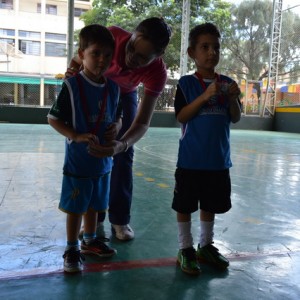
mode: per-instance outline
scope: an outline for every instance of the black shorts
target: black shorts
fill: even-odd
[[[172,206],[173,209],[179,213],[188,214],[198,211],[199,205],[201,210],[213,213],[224,213],[231,209],[231,183],[229,169],[218,171],[211,171],[193,170],[177,168],[175,174],[175,183],[174,196]]]

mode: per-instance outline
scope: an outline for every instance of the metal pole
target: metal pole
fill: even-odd
[[[268,111],[274,116],[275,107],[276,103],[276,86],[278,75],[278,69],[280,50],[281,29],[282,21],[282,0],[273,0],[272,29],[270,46],[269,63],[269,68],[268,77],[265,95],[262,109],[259,116],[263,117],[267,106],[267,100],[269,103]]]
[[[182,29],[181,44],[180,65],[180,76],[184,76],[187,72],[187,62],[188,56],[187,52],[188,44],[189,26],[190,16],[190,0],[183,0],[182,13]]]
[[[68,0],[68,36],[67,55],[67,66],[68,66],[71,60],[74,55],[74,0]]]

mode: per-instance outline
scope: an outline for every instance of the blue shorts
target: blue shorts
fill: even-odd
[[[60,197],[59,209],[67,213],[80,214],[86,213],[89,208],[91,208],[98,212],[102,212],[108,209],[109,196],[110,188],[110,172],[98,178],[78,178],[66,175],[63,175],[61,198]]]

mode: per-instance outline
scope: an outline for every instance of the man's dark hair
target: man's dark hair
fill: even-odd
[[[208,22],[208,23],[201,24],[196,26],[192,29],[191,30],[189,34],[189,47],[194,49],[197,43],[197,40],[200,35],[204,35],[209,34],[213,35],[219,38],[221,37],[219,30],[214,24]]]
[[[146,19],[139,23],[135,30],[137,32],[141,33],[143,37],[144,38],[152,43],[157,52],[158,53],[162,53],[165,49],[169,43],[171,36],[171,29],[165,22],[162,18],[154,17]]]
[[[115,41],[113,36],[111,32],[104,26],[97,24],[91,24],[93,25],[88,25],[81,29],[80,33],[79,34],[79,47],[81,50],[85,50],[89,45],[97,43],[102,45],[109,46],[113,49],[114,49],[115,45]]]

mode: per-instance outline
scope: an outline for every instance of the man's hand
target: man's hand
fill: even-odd
[[[105,134],[104,132],[104,137],[105,141],[109,142],[110,141],[115,140],[122,126],[122,123],[120,122],[116,122],[111,124],[106,128]]]
[[[109,142],[104,145],[97,144],[93,143],[89,143],[88,150],[89,154],[90,154],[93,156],[100,158],[113,156],[125,150],[126,146],[123,141],[121,141],[114,140]]]
[[[73,57],[71,61],[69,67],[68,67],[66,72],[65,73],[65,78],[67,78],[71,77],[75,75],[81,70],[82,70],[82,66],[83,67],[81,63],[79,63],[79,58],[75,57],[77,58]]]

